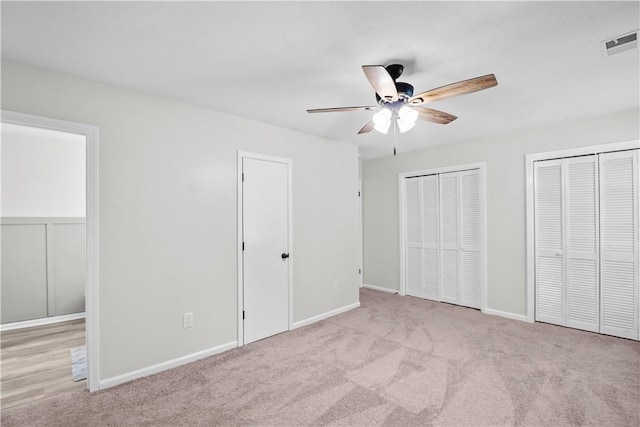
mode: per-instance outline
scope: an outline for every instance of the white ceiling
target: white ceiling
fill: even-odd
[[[262,122],[359,145],[363,160],[392,154],[393,135],[355,134],[370,118],[371,112],[307,114],[305,109],[344,106],[375,105],[374,93],[363,73],[360,65],[402,63],[406,71],[399,80],[411,83],[417,92],[494,72],[499,86],[487,90],[444,100],[428,105],[460,117],[447,126],[419,121],[414,129],[397,137],[398,152],[630,109],[639,107],[639,60],[637,48],[605,59],[599,42],[640,28],[640,2],[169,2],[2,2],[2,57],[183,101]]]

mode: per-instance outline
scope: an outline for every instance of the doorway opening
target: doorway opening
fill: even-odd
[[[14,406],[85,387],[92,391],[98,390],[97,329],[97,129],[91,126],[6,111],[2,111],[2,221],[0,236],[2,241],[2,357],[3,361],[2,384],[2,407]]]

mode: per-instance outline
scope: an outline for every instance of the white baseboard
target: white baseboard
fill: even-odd
[[[360,303],[357,302],[352,304],[317,315],[298,322],[294,322],[292,326],[292,330],[314,323],[328,318],[351,310],[360,307]]]
[[[219,346],[204,350],[184,356],[163,362],[147,367],[113,377],[100,380],[100,390],[108,388],[140,378],[158,373],[170,369],[196,361],[237,347],[237,341],[233,341]]]
[[[529,322],[527,315],[523,315],[502,311],[487,308],[483,310],[483,313],[491,315],[494,315],[514,320]]]
[[[364,288],[394,294],[400,293],[398,292],[400,291],[393,289],[367,284],[362,285]]]
[[[83,312],[81,313],[77,313],[43,318],[9,323],[4,324],[0,325],[0,332],[8,331],[18,329],[27,328],[46,325],[69,321],[79,319],[85,318],[85,313]]]

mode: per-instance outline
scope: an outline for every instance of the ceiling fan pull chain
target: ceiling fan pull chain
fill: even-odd
[[[393,152],[395,157],[396,155],[396,135],[397,117],[397,113],[395,113],[393,119],[393,133],[394,150]]]

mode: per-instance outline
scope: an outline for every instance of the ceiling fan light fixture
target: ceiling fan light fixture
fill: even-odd
[[[404,106],[399,109],[398,114],[398,118],[397,120],[398,128],[402,134],[413,128],[417,119],[419,115],[418,111],[408,106]]]
[[[374,129],[383,134],[387,134],[389,128],[391,123],[391,119],[392,113],[388,108],[384,108],[373,115],[372,119],[374,123]]]
[[[408,123],[412,122],[414,124],[417,119],[419,114],[418,111],[410,107],[406,106],[402,106],[399,110],[398,113],[398,117],[404,121]]]
[[[411,129],[415,126],[415,122],[410,122],[408,123],[401,119],[398,119],[397,122],[400,133],[404,133]]]

